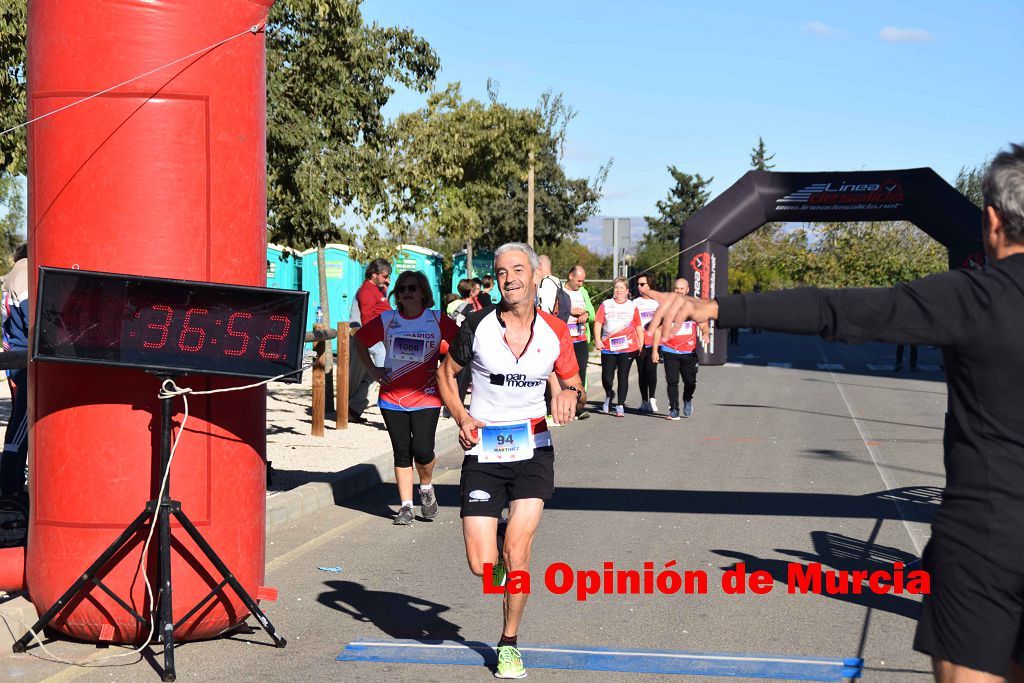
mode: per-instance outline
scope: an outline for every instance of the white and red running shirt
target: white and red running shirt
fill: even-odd
[[[587,340],[586,331],[586,322],[578,322],[576,316],[571,315],[566,323],[568,327],[570,335],[574,343]],[[562,288],[570,297],[572,311],[578,309],[586,310],[586,303],[581,289],[573,290],[566,286]]]
[[[674,333],[667,339],[663,339],[659,347],[659,351],[681,354],[693,353],[696,349],[697,341],[697,324],[691,321],[686,321],[679,324],[674,329]]]
[[[553,370],[562,380],[571,379],[579,370],[567,324],[556,317],[537,309],[530,338],[521,356],[517,357],[505,341],[505,325],[498,315],[499,306],[491,306],[467,316],[449,350],[451,358],[461,366],[471,368],[473,393],[469,413],[476,419],[487,424],[504,424],[529,421],[534,435],[534,447],[551,446],[550,434],[546,428],[545,384]]]
[[[653,345],[653,330],[649,327],[659,306],[659,302],[651,298],[643,297],[634,300],[639,311],[641,323],[645,327],[644,343],[644,347],[649,347]]]
[[[455,339],[459,329],[449,317],[433,310],[425,310],[418,318],[408,318],[393,310],[388,309],[356,331],[356,336],[367,348],[383,341],[386,353],[385,366],[389,373],[382,379],[378,404],[383,409],[407,411],[442,407],[436,384],[436,371],[443,341],[449,344]]]
[[[595,321],[602,323],[602,354],[613,353],[628,353],[638,351],[640,347],[640,341],[637,336],[635,328],[641,325],[640,313],[634,300],[629,300],[620,304],[611,299],[607,299],[601,304],[596,313]]]

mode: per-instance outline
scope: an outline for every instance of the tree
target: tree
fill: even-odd
[[[972,168],[962,166],[958,173],[954,184],[955,188],[975,204],[979,209],[983,208],[984,203],[981,189],[982,181],[985,172],[989,164],[989,160],[987,158],[983,163]]]
[[[756,170],[765,171],[771,171],[776,165],[767,163],[774,159],[775,154],[768,155],[766,149],[763,139],[759,135],[758,145],[751,150],[751,167]]]
[[[596,180],[567,178],[561,163],[566,126],[575,114],[560,97],[545,92],[535,109],[515,109],[499,102],[493,83],[489,83],[489,101],[463,100],[459,83],[431,95],[425,108],[397,117],[393,127],[392,189],[391,202],[394,214],[404,216],[405,223],[422,225],[430,234],[462,244],[492,247],[508,241],[524,241],[527,192],[528,151],[535,152],[537,217],[534,236],[539,244],[555,244],[578,233],[579,225],[595,213],[607,166],[600,168]]]
[[[25,206],[18,178],[12,176],[0,174],[0,205],[6,212],[0,219],[0,272],[7,272],[13,264],[13,252],[16,246],[25,240],[23,229],[25,221]]]
[[[683,225],[691,216],[704,207],[710,197],[710,191],[707,189],[714,177],[705,179],[700,174],[692,175],[680,171],[674,166],[669,166],[668,170],[675,182],[675,186],[669,190],[666,199],[655,203],[659,213],[658,217],[644,217],[649,229],[643,241],[677,242]]]
[[[825,287],[855,287],[890,286],[898,282],[910,281],[947,268],[947,257],[945,249],[928,235],[908,222],[829,223],[818,226],[817,240],[812,247],[813,256],[807,276],[808,284]]]
[[[26,121],[26,94],[25,61],[27,22],[27,0],[5,0],[0,7],[0,92],[4,93],[0,107],[0,130],[7,130]],[[0,176],[25,174],[26,166],[26,131],[23,127],[0,136]]]
[[[317,247],[325,321],[329,319],[323,246],[332,241],[353,244],[351,223],[363,221],[363,256],[387,256],[395,248],[369,224],[369,219],[387,211],[387,125],[381,110],[394,92],[393,82],[425,92],[432,83],[440,63],[430,45],[410,30],[363,24],[359,0],[280,0],[271,8],[267,28],[267,97],[268,215],[271,240],[296,248]]]
[[[808,262],[806,233],[801,230],[795,233],[787,234],[780,223],[770,222],[760,227],[730,248],[731,285],[744,291],[753,289],[755,285],[765,290],[781,289],[799,283],[806,273]],[[768,154],[763,139],[759,136],[758,143],[751,151],[750,157],[751,169],[769,172],[775,165],[770,163],[776,154]]]

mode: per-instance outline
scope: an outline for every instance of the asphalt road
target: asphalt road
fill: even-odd
[[[930,662],[910,649],[920,602],[912,595],[790,595],[786,589],[788,562],[817,563],[832,569],[891,569],[893,561],[914,562],[926,542],[943,483],[941,440],[945,395],[937,351],[921,349],[922,372],[894,374],[879,367],[892,364],[893,346],[844,346],[804,337],[745,333],[728,366],[700,368],[693,417],[676,422],[630,412],[622,419],[599,414],[555,431],[557,494],[546,510],[534,545],[531,592],[519,644],[634,650],[864,659],[865,681],[930,681]],[[263,605],[289,646],[276,650],[263,632],[180,646],[177,652],[178,680],[488,680],[492,676],[482,661],[473,666],[335,661],[350,642],[404,639],[464,641],[468,646],[493,644],[500,634],[500,596],[485,595],[466,566],[457,506],[459,454],[449,452],[440,457],[438,484],[441,513],[436,521],[393,528],[394,487],[382,487],[269,537],[267,583],[280,589],[280,601]],[[585,601],[549,592],[543,585],[544,569],[562,561],[577,570],[600,569],[606,561],[621,569],[641,569],[647,560],[658,570],[674,559],[677,568],[707,572],[707,594],[595,595]],[[159,681],[152,664],[128,656],[96,670],[49,663],[36,648],[32,656],[0,657],[0,677],[20,680]],[[773,590],[763,595],[728,595],[720,587],[723,573],[739,564],[771,574]],[[530,679],[620,681],[662,678],[649,674],[531,668],[529,653],[523,652]],[[116,651],[57,641],[47,647],[68,659],[99,658]],[[736,680],[707,676],[675,675],[670,680]],[[660,408],[669,408],[661,374],[658,391]],[[640,399],[634,382],[627,405],[636,408]]]

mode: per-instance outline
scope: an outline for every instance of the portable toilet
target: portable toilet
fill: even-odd
[[[473,254],[473,277],[481,277],[487,274],[493,275],[493,268],[494,254],[493,250],[474,249]],[[458,293],[457,288],[459,281],[467,277],[466,258],[466,250],[461,250],[453,255],[452,293]]]
[[[273,244],[267,244],[267,287],[296,290],[301,289],[301,257],[291,249]]]
[[[425,248],[413,245],[403,245],[399,245],[399,250],[392,262],[392,283],[396,282],[398,274],[407,270],[421,271],[425,274],[432,290],[434,301],[434,309],[441,309],[441,292],[440,288],[443,264],[443,256],[438,252]]]
[[[357,291],[363,280],[364,267],[350,257],[350,247],[346,245],[330,244],[325,246],[325,261],[330,321],[333,326],[340,322],[349,322],[351,308]],[[316,319],[316,310],[321,305],[316,247],[301,252],[301,289],[310,293],[307,317],[310,327]],[[336,349],[336,343],[332,342],[332,348]]]

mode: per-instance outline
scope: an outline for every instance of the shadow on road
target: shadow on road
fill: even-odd
[[[728,403],[715,403],[714,405],[729,408],[764,409],[769,410],[778,410],[790,412],[794,412],[825,417],[832,417],[846,421],[850,420],[850,414],[838,414],[786,407],[778,405],[754,404]],[[909,427],[941,431],[943,430],[943,426],[925,425],[892,421],[858,416],[857,419],[863,422]]]
[[[822,591],[821,596],[875,610],[883,611],[917,621],[920,613],[920,603],[916,597],[890,593],[876,594],[865,585],[860,588],[861,593],[855,593],[852,581],[846,580],[848,593],[832,593]],[[739,563],[744,563],[747,574],[757,571],[767,571],[775,582],[788,588],[791,561],[762,558],[736,550],[713,549],[712,551],[723,557],[737,560],[734,564],[720,568],[724,571],[735,569]],[[892,572],[893,567],[892,563],[886,564],[872,560],[851,561],[851,558],[838,558],[834,556],[788,550],[779,550],[779,552],[797,557],[805,564],[816,562],[828,567],[839,570],[861,570],[872,571],[882,569]],[[896,549],[886,549],[913,559],[913,555],[907,555]]]
[[[762,516],[787,516],[860,519],[887,519],[929,523],[937,511],[941,498],[941,488],[916,486],[899,488],[859,495],[789,492],[676,490],[576,487],[559,487],[545,507],[549,510],[570,510]],[[385,518],[393,517],[394,490],[389,486],[381,486],[364,495],[337,501],[340,506]],[[454,484],[434,484],[439,506],[457,509],[460,504],[459,486]]]
[[[368,590],[361,584],[348,581],[329,581],[324,584],[330,589],[323,592],[316,599],[322,604],[352,617],[355,621],[372,624],[382,632],[395,639],[408,639],[426,643],[437,643],[441,641],[456,641],[479,654],[484,665],[494,667],[497,663],[493,645],[475,641],[467,641],[460,632],[462,628],[446,619],[441,615],[449,610],[448,606],[413,596],[387,591]]]

